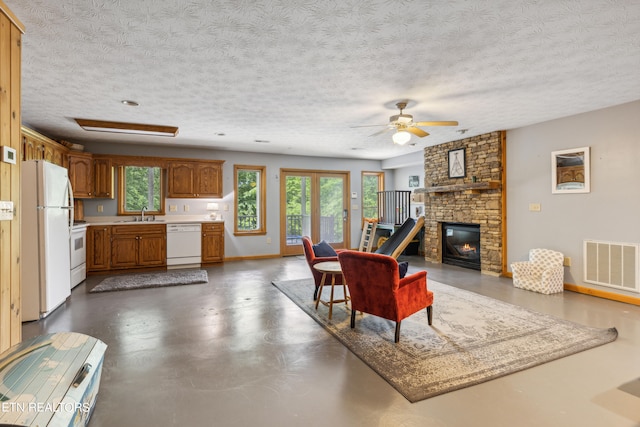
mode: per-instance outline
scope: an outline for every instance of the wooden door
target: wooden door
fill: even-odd
[[[97,198],[114,198],[113,172],[113,168],[111,159],[105,158],[96,158],[93,165],[94,181],[94,192],[93,196]]]
[[[281,193],[280,197],[281,203],[281,254],[286,255],[293,255],[302,254],[301,236],[309,236],[314,243],[324,240],[336,248],[348,248],[350,240],[349,229],[349,208],[348,204],[349,180],[349,172],[314,171],[281,169]]]
[[[197,197],[222,197],[221,167],[220,164],[206,163],[199,163],[196,167],[196,181],[197,185],[195,191]]]
[[[166,264],[166,234],[146,234],[138,236],[138,266],[161,266]]]
[[[120,234],[114,233],[111,243],[111,268],[133,268],[137,267],[138,253],[138,237],[135,233],[127,234]]]
[[[168,197],[173,198],[190,198],[194,197],[195,191],[195,170],[192,162],[171,161],[168,165]]]
[[[85,154],[69,154],[69,177],[75,198],[91,198],[93,191],[93,161],[91,155]]]
[[[111,243],[110,239],[111,235],[109,226],[92,226],[87,228],[87,267],[88,271],[95,271],[108,270],[110,266]]]
[[[213,224],[202,224],[202,263],[222,262],[224,259],[224,225],[220,223]]]

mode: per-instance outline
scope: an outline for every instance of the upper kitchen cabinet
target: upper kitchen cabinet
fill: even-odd
[[[223,161],[200,161],[178,160],[172,160],[168,162],[168,198],[222,198],[222,165]]]
[[[22,147],[22,160],[44,160],[60,166],[67,167],[66,155],[69,149],[63,145],[37,132],[23,126],[21,127]]]
[[[93,198],[93,157],[90,153],[78,152],[71,152],[68,154],[69,166],[69,176],[74,194],[74,198]]]
[[[96,155],[94,155],[93,162],[93,184],[94,189],[93,194],[93,198],[114,198],[114,181],[113,177],[114,173],[114,167],[110,158]]]

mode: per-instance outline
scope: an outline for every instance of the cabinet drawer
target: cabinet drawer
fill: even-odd
[[[120,225],[112,226],[112,235],[125,234],[134,234],[138,235],[143,234],[159,234],[166,233],[166,228],[165,224],[143,224],[139,225]]]
[[[222,223],[202,223],[202,233],[209,232],[222,233],[224,229],[224,224]]]

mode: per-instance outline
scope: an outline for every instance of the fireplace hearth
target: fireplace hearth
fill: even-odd
[[[442,262],[446,264],[455,265],[476,270],[481,270],[480,245],[480,227],[478,224],[460,223],[442,223]]]

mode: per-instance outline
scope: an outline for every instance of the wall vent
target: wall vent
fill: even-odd
[[[583,249],[584,263],[584,282],[636,292],[640,293],[639,268],[639,244],[607,242],[608,241],[585,240]]]

